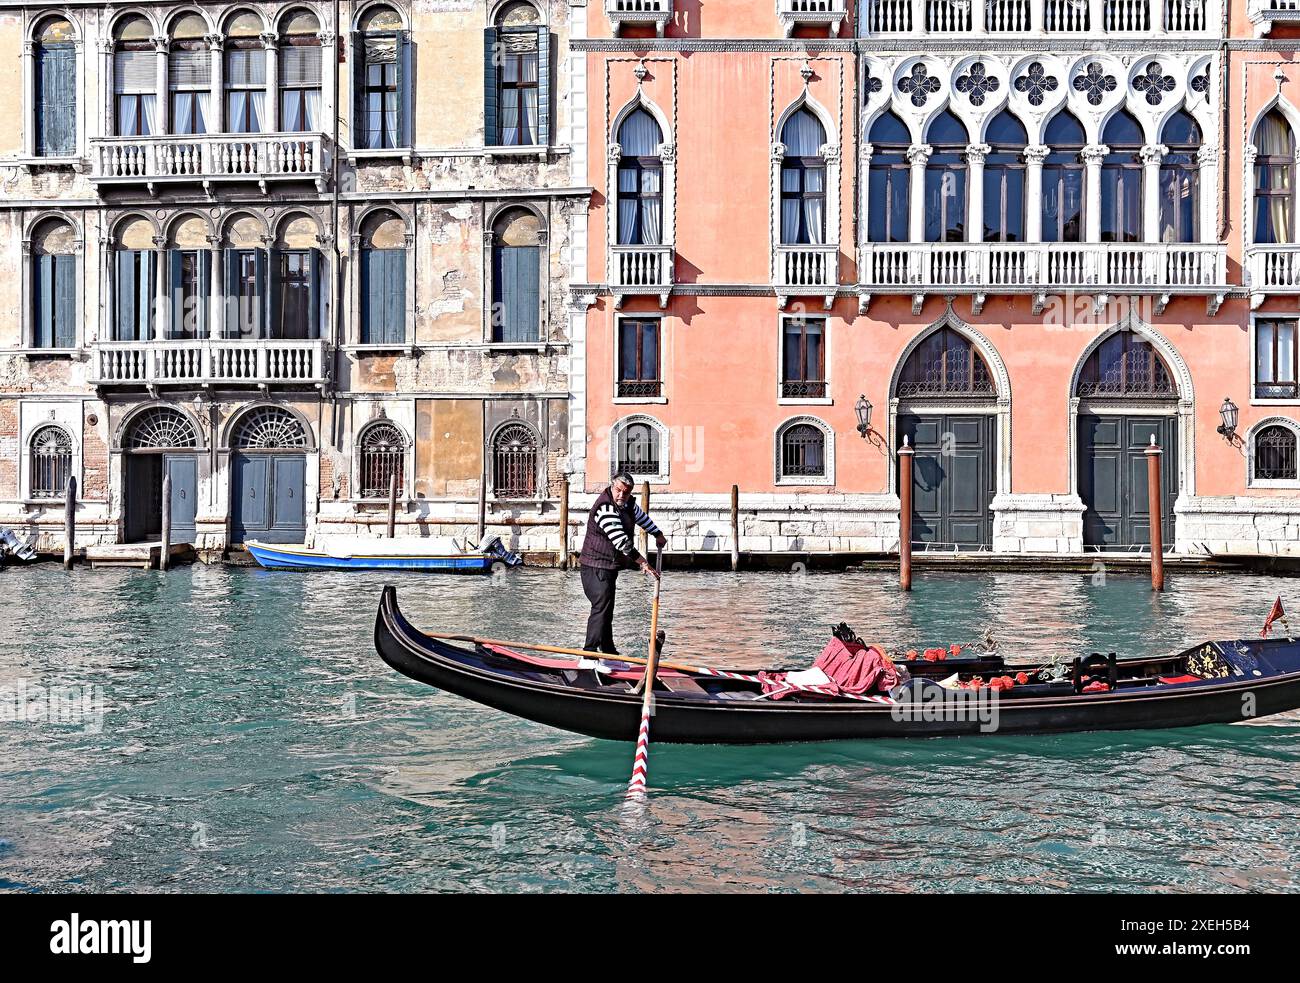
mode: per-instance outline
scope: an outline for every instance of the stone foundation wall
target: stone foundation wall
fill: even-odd
[[[1178,500],[1175,505],[1176,521],[1176,550],[1181,553],[1300,554],[1300,497],[1197,497]]]
[[[994,514],[993,551],[1001,553],[1081,553],[1083,549],[1083,503],[1077,495],[1061,494],[1005,495],[996,497],[991,504]]]

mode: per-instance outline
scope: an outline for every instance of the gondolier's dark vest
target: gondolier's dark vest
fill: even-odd
[[[631,558],[619,552],[600,527],[596,518],[601,507],[607,504],[613,505],[620,519],[623,530],[630,539],[633,535],[635,526],[630,500],[626,507],[620,508],[614,502],[611,491],[608,487],[596,500],[589,513],[581,555],[581,563],[586,566],[600,569],[615,570],[628,567],[631,563]]]

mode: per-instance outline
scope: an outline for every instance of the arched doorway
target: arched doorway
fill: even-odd
[[[1124,549],[1150,544],[1147,449],[1153,437],[1162,450],[1162,539],[1169,549],[1175,541],[1173,506],[1179,491],[1179,391],[1168,366],[1149,340],[1127,327],[1105,337],[1086,358],[1076,376],[1074,396],[1078,401],[1076,429],[1078,492],[1084,504],[1083,541],[1085,548]]]
[[[906,437],[914,449],[912,539],[914,545],[939,548],[976,549],[992,546],[993,516],[991,505],[998,487],[998,387],[982,352],[964,335],[946,324],[924,336],[907,356],[896,379],[894,395],[897,401],[897,445]]]
[[[251,540],[272,543],[303,543],[306,532],[305,487],[307,438],[303,427],[292,413],[280,407],[263,406],[251,410],[238,424],[232,442],[232,511],[231,542],[239,543]]]
[[[183,413],[168,407],[153,407],[139,414],[128,426],[123,436],[124,466],[124,532],[126,542],[150,542],[161,538],[163,478],[170,476],[171,543],[193,543],[195,536],[199,439],[195,427]]]

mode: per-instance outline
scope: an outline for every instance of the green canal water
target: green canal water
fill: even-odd
[[[630,823],[620,808],[632,750],[518,720],[400,678],[377,658],[371,628],[383,575],[278,573],[196,565],[169,572],[63,570],[43,565],[0,571],[0,683],[11,695],[0,729],[0,891],[340,891],[1011,890],[1295,891],[1300,885],[1300,713],[1240,725],[1115,734],[842,743],[758,748],[656,747],[651,752],[649,807]],[[1143,578],[1123,575],[934,575],[921,571],[913,594],[902,597],[889,574],[668,573],[662,607],[673,654],[744,666],[811,662],[833,623],[846,619],[870,640],[919,647],[975,639],[991,628],[1011,659],[1100,649],[1130,655],[1170,651],[1198,640],[1254,634],[1276,594],[1300,615],[1300,580],[1174,575],[1164,596],[1153,596]],[[577,574],[525,569],[499,578],[401,577],[402,606],[417,624],[568,644],[580,641],[586,610]],[[70,720],[12,719],[19,685],[30,702],[38,687],[82,687],[101,698],[103,713]],[[616,630],[625,652],[637,649],[648,621],[648,593],[640,577],[624,578]]]

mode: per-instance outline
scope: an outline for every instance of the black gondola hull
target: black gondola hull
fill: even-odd
[[[1145,692],[1120,692],[974,702],[965,715],[916,704],[883,704],[843,701],[763,701],[696,700],[668,693],[656,695],[653,731],[655,743],[756,744],[884,738],[1026,734],[1167,728],[1243,721],[1300,707],[1300,653],[1286,653],[1296,661],[1295,671],[1256,678],[1247,676]],[[424,636],[401,615],[393,588],[386,586],[376,619],[375,645],[387,664],[410,678],[519,717],[596,738],[635,742],[640,721],[641,697],[628,691],[600,692],[495,671],[475,658],[473,651]]]

